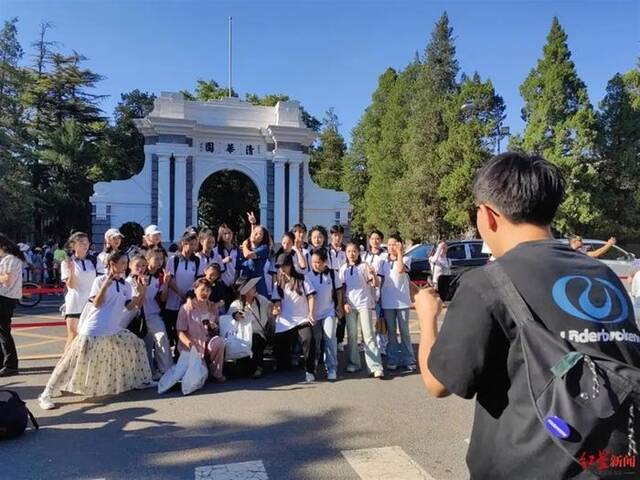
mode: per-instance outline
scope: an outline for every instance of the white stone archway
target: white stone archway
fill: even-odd
[[[93,216],[93,242],[100,247],[106,229],[132,220],[143,225],[158,224],[166,242],[176,240],[184,228],[197,222],[198,194],[202,183],[211,175],[221,170],[236,170],[248,176],[256,185],[260,194],[260,218],[277,240],[297,222],[330,226],[340,222],[348,232],[350,207],[348,194],[320,188],[311,179],[308,172],[308,149],[317,135],[304,124],[298,102],[280,102],[274,107],[257,106],[232,98],[206,102],[185,101],[181,94],[164,92],[154,101],[154,109],[147,117],[135,121],[137,128],[145,137],[145,163],[141,172],[128,180],[96,183],[91,199]]]

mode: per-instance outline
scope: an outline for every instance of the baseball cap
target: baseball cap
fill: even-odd
[[[157,225],[153,224],[150,225],[145,228],[145,235],[151,235],[158,234],[162,234]]]
[[[104,238],[108,240],[109,239],[118,236],[124,238],[124,236],[119,230],[119,229],[114,228],[110,228],[105,232],[104,237]]]

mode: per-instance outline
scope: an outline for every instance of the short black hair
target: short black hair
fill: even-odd
[[[337,224],[333,226],[332,226],[330,230],[330,234],[334,234],[338,233],[340,234],[344,234],[344,227],[341,225]]]
[[[399,232],[393,232],[389,235],[388,239],[393,239],[400,243],[404,243],[403,242],[401,235],[400,236]]]
[[[370,233],[369,236],[370,238],[373,234],[377,234],[381,239],[382,240],[384,240],[384,235],[381,231],[377,229],[373,229]]]
[[[564,180],[558,168],[554,165],[539,156],[515,152],[508,152],[494,157],[479,170],[474,181],[473,192],[474,199],[477,205],[485,203],[495,206],[498,211],[513,223],[526,223],[542,226],[550,225],[564,197]]]

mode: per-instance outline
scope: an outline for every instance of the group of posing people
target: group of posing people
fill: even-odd
[[[384,378],[382,355],[386,351],[386,369],[417,370],[409,332],[410,287],[409,278],[410,258],[403,255],[403,241],[397,233],[389,236],[386,249],[382,249],[383,233],[375,230],[369,237],[369,249],[365,251],[356,243],[343,244],[343,228],[338,224],[328,232],[321,226],[313,227],[307,236],[306,226],[299,224],[284,235],[275,254],[267,228],[257,224],[254,214],[248,214],[252,234],[239,246],[234,245],[234,233],[224,224],[216,234],[208,228],[185,230],[175,254],[167,254],[162,245],[161,233],[154,224],[146,228],[142,246],[126,253],[121,250],[122,235],[116,228],[106,231],[104,251],[96,257],[89,255],[90,241],[87,234],[76,232],[68,239],[68,257],[61,263],[61,276],[66,286],[64,313],[69,338],[63,353],[38,401],[44,410],[56,407],[52,399],[65,391],[89,397],[115,394],[134,389],[151,387],[172,367],[180,354],[195,348],[207,364],[211,380],[225,381],[225,360],[234,360],[232,369],[258,378],[264,373],[264,351],[271,343],[278,371],[291,368],[302,356],[307,383],[315,380],[319,364],[324,364],[328,381],[337,379],[339,346],[347,335],[347,373],[362,370],[361,349],[368,372],[375,378]],[[20,265],[20,249],[5,237],[0,243],[1,267],[12,256]],[[249,350],[238,355],[234,335],[249,328]],[[17,355],[5,351],[3,342],[3,354],[13,372],[17,373]],[[8,315],[9,336],[11,311]]]

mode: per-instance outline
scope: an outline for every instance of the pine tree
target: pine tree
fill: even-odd
[[[554,18],[543,51],[543,55],[519,89],[525,103],[521,116],[527,123],[523,138],[515,138],[513,143],[526,151],[537,153],[558,166],[563,174],[566,182],[566,199],[561,206],[556,221],[556,228],[563,233],[579,232],[584,233],[597,229],[603,219],[597,206],[598,178],[595,161],[595,143],[597,131],[596,117],[588,98],[586,86],[578,76],[567,42],[567,36],[556,17]]]
[[[604,194],[601,198],[601,207],[604,213],[603,227],[599,236],[615,235],[622,238],[635,240],[640,233],[640,128],[640,105],[633,107],[633,84],[629,85],[624,78],[632,79],[633,75],[624,75],[616,74],[608,83],[605,97],[599,104],[600,111],[598,115],[599,126],[598,145],[598,173]]]
[[[398,192],[398,200],[399,206],[396,212],[399,222],[400,231],[407,237],[412,238],[435,239],[444,235],[442,220],[446,214],[446,210],[437,193],[441,178],[446,174],[447,166],[440,155],[439,146],[448,139],[449,128],[445,121],[445,116],[451,96],[456,94],[458,90],[457,76],[459,68],[455,55],[455,48],[452,31],[446,11],[437,22],[425,51],[424,59],[416,80],[416,92],[411,111],[411,117],[408,127],[406,147],[403,152],[407,167]]]
[[[346,145],[342,136],[339,132],[339,120],[332,107],[326,113],[323,122],[323,126],[319,138],[319,145],[311,151],[309,166],[310,173],[315,182],[321,187],[334,190],[341,190],[342,186],[341,176],[343,171],[343,158],[346,151]]]
[[[0,212],[0,231],[17,240],[23,240],[32,234],[32,225],[24,220],[33,217],[34,196],[29,187],[29,176],[25,165],[30,153],[28,149],[27,113],[21,101],[25,85],[28,79],[18,64],[24,54],[17,38],[17,17],[5,22],[0,34]]]

